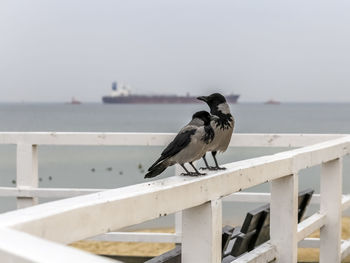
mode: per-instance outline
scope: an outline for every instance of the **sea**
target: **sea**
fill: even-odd
[[[1,103],[0,108],[0,132],[19,131],[27,132],[31,131],[80,132],[176,132],[190,120],[193,113],[200,110],[209,110],[205,104],[160,104],[156,105],[124,104],[107,105],[99,103],[85,103],[78,105],[58,103]],[[145,182],[144,176],[147,169],[159,156],[164,147],[146,146],[141,147],[99,146],[39,146],[39,187],[66,188],[103,188],[112,189]],[[267,105],[260,103],[240,103],[229,105],[236,121],[235,132],[240,133],[350,133],[350,104],[334,103],[283,103],[279,105]],[[14,145],[0,145],[0,186],[7,187],[16,187],[16,149]],[[218,155],[218,162],[222,164],[288,150],[288,148],[262,148],[252,147],[246,148],[234,147],[229,149],[224,153]],[[232,203],[224,202],[223,211],[223,224],[241,224],[246,212],[251,210],[261,205],[256,203]],[[320,186],[319,177],[321,167],[317,166],[300,172],[299,189],[313,188],[317,194]],[[172,215],[133,226],[133,228],[147,228],[170,227],[174,224]],[[0,197],[0,213],[16,209],[15,197]],[[344,175],[343,193],[350,192],[349,158],[345,157],[343,171]],[[269,192],[269,183],[246,190],[248,191]],[[152,180],[173,176],[174,168],[170,167],[164,173]],[[311,213],[318,210],[318,205],[312,205],[307,212]],[[52,199],[41,199],[40,202],[52,201]],[[212,161],[209,154],[207,160]],[[204,165],[199,161],[198,166]]]

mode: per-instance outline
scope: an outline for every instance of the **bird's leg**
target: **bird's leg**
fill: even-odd
[[[181,173],[181,175],[187,176],[191,176],[192,174],[192,173],[188,171],[184,165],[185,164],[180,164],[182,167],[186,172],[187,173]]]
[[[215,162],[216,168],[215,166],[216,170],[224,170],[227,168],[223,167],[219,167],[216,157],[217,151],[213,151],[211,152],[213,157],[213,158]]]
[[[206,158],[206,154],[204,154],[203,157],[202,157],[206,166],[207,167],[201,167],[202,170],[207,170],[205,169],[210,170],[216,170],[216,168],[214,167],[209,166],[207,161]]]
[[[204,173],[200,173],[193,164],[192,162],[189,162],[191,166],[192,166],[195,171],[196,172],[192,174],[194,175],[198,175],[196,176],[201,175],[207,175]]]

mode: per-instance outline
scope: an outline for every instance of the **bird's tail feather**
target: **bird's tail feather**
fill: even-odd
[[[162,173],[168,166],[169,165],[165,162],[162,162],[158,164],[157,165],[152,167],[152,169],[150,168],[148,173],[146,174],[144,178],[151,178],[156,176]]]
[[[154,162],[150,167],[148,170],[149,171],[153,170],[154,167],[159,164],[159,161],[160,163],[163,159],[164,161],[164,157],[162,156]]]

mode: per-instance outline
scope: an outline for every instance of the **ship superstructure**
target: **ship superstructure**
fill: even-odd
[[[119,97],[130,96],[131,94],[130,90],[128,86],[124,84],[118,85],[117,81],[112,83],[112,88],[111,97]]]

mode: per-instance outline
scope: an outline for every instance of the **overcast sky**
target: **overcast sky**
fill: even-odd
[[[284,101],[350,101],[350,0],[238,0],[220,1],[178,0],[174,1],[160,0],[92,0],[0,0],[0,101],[54,101],[68,101],[73,96],[83,101],[100,101],[102,96],[110,93],[111,82],[115,80],[129,83],[133,93],[205,94],[212,91],[219,91],[225,94],[234,92],[241,94],[241,101],[263,101],[272,98]]]

